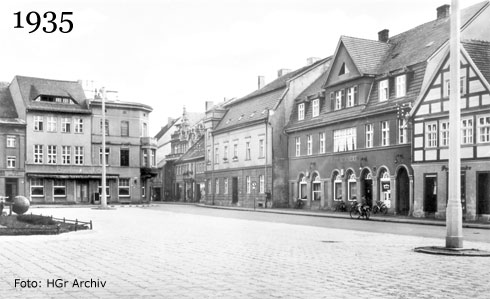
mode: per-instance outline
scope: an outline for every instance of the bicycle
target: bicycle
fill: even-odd
[[[381,213],[386,215],[388,210],[388,208],[385,203],[384,203],[381,201],[377,201],[372,210],[374,214]]]
[[[367,205],[362,205],[362,206],[356,201],[354,201],[351,206],[350,215],[350,216],[353,220],[355,218],[360,219],[361,217],[367,219],[365,220],[369,220],[370,216],[370,207]]]
[[[302,209],[305,203],[304,202],[302,199],[297,199],[294,207],[296,209]]]
[[[341,202],[338,202],[334,209],[335,212],[346,212],[347,210],[346,206],[344,201],[339,201]]]

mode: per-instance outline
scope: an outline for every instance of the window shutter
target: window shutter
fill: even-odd
[[[342,109],[346,107],[346,90],[344,89],[342,90],[341,91],[341,107]]]
[[[354,85],[354,105],[357,106],[359,102],[358,88],[357,84],[355,87]]]
[[[335,96],[334,92],[330,92],[330,97],[331,111],[334,111],[335,109]]]

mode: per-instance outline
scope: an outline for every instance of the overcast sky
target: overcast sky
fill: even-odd
[[[377,39],[377,31],[389,29],[392,36],[436,18],[436,8],[444,4],[450,4],[450,0],[334,0],[206,0],[117,1],[113,0],[53,1],[20,1],[8,0],[3,2],[0,17],[1,54],[0,81],[11,81],[15,75],[19,75],[66,80],[90,79],[96,81],[109,89],[118,90],[120,100],[145,103],[153,107],[150,132],[153,136],[169,117],[176,117],[182,114],[182,106],[186,106],[188,111],[204,112],[204,101],[220,102],[227,98],[243,96],[257,89],[257,75],[264,75],[267,83],[275,79],[279,68],[296,69],[305,65],[308,57],[326,57],[333,54],[341,35]],[[30,11],[44,12],[52,10],[59,15],[63,11],[73,11],[74,30],[67,34],[58,33],[46,34],[42,30],[29,34],[29,26],[24,22],[25,29],[14,29],[16,18],[13,13],[21,11],[24,16]],[[479,0],[460,0],[461,8],[483,1]]]

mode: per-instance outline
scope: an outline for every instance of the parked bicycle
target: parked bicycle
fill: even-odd
[[[367,205],[363,205],[359,204],[357,201],[354,201],[351,206],[350,212],[350,216],[353,220],[355,218],[360,219],[361,217],[366,219],[367,221],[370,217],[370,207]]]
[[[385,203],[381,201],[377,201],[376,204],[377,205],[374,205],[372,210],[374,214],[380,213],[385,214],[387,214],[388,208]]]
[[[347,210],[347,209],[346,205],[344,201],[341,201],[339,202],[335,205],[334,210],[336,212],[346,212]]]
[[[302,209],[304,207],[305,203],[302,199],[297,199],[294,207],[296,209]]]

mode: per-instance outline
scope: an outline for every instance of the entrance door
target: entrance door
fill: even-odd
[[[433,213],[437,212],[437,175],[435,174],[429,174],[424,177],[424,212]]]
[[[408,174],[405,168],[401,167],[399,171],[397,177],[397,198],[396,205],[397,213],[403,215],[408,215],[410,206],[409,205],[409,179]]]
[[[238,203],[238,179],[237,177],[233,177],[232,180],[232,204],[234,204]]]
[[[372,207],[373,202],[372,201],[372,191],[373,185],[372,176],[370,172],[367,172],[362,175],[362,179],[363,189],[362,188],[363,194],[360,196],[364,196],[366,200],[366,204]]]
[[[490,173],[478,173],[477,176],[477,188],[478,188],[477,192],[478,196],[477,209],[477,214],[481,215],[482,214],[490,214]]]
[[[17,197],[18,193],[18,179],[13,179],[9,178],[11,179],[6,179],[5,186],[5,196],[9,197],[8,198],[7,201],[13,201],[16,195]]]
[[[87,203],[89,199],[88,198],[88,183],[86,182],[80,182],[80,181],[76,183],[76,201],[79,202],[83,202]]]
[[[195,183],[195,188],[196,202],[200,202],[201,198],[201,185],[199,183]]]

